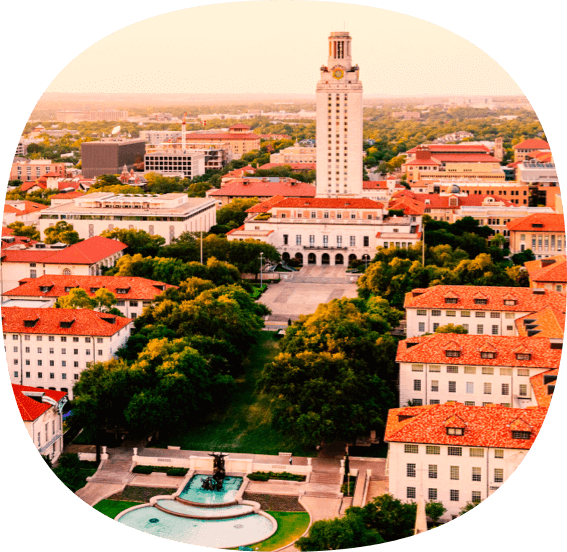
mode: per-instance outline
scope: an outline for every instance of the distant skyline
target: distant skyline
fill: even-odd
[[[185,9],[154,17],[129,26],[102,39],[77,56],[52,82],[45,92],[89,93],[288,94],[314,95],[320,67],[327,61],[327,37],[331,31],[346,29],[353,38],[353,59],[359,65],[365,95],[416,96],[523,95],[521,90],[501,66],[476,46],[452,32],[417,18],[385,10],[345,4],[294,1],[290,2],[255,2],[224,4]]]

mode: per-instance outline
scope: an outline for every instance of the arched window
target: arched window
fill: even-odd
[[[71,275],[71,270],[69,268],[65,268],[62,273],[64,275]]]

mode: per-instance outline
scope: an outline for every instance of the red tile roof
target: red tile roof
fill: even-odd
[[[67,393],[65,392],[12,384],[12,388],[19,411],[23,421],[34,421],[53,406],[50,402],[40,402],[26,395],[26,392],[30,393],[41,393],[58,403]]]
[[[533,284],[538,283],[562,283],[567,284],[567,263],[565,255],[560,255],[546,259],[530,261],[524,264],[528,272],[530,280]]]
[[[57,199],[72,199],[76,198],[81,197],[86,194],[83,193],[85,192],[74,191],[76,192],[61,193],[50,196],[50,200]]]
[[[564,335],[565,323],[565,313],[551,307],[546,307],[540,311],[528,314],[520,318],[515,320],[516,327],[519,336],[528,336],[528,329],[525,324],[529,324],[531,330],[538,331],[537,337],[542,337],[558,339],[562,339]]]
[[[535,336],[530,337],[450,334],[432,334],[407,339],[399,343],[396,359],[398,363],[425,363],[462,365],[508,366],[519,367],[546,368],[551,369],[559,366],[561,355],[561,349],[551,349],[549,338]],[[516,357],[521,348],[528,348],[532,357],[528,360],[521,360]],[[481,352],[496,351],[495,358],[481,358]],[[460,357],[446,357],[446,351],[460,351]]]
[[[507,230],[521,232],[565,232],[565,222],[563,214],[552,214],[547,213],[543,214],[535,214],[513,221],[507,223]],[[534,224],[539,225],[534,227]]]
[[[47,264],[65,264],[88,265],[94,264],[127,248],[125,244],[117,241],[99,236],[98,235],[58,251],[48,250],[25,251],[17,250],[5,250],[2,254],[2,262],[39,262]]]
[[[485,153],[489,153],[491,150],[484,145],[480,144],[473,144],[473,145],[464,143],[466,144],[425,144],[430,151],[434,153],[453,153],[462,152]],[[408,153],[414,153],[418,150],[419,146],[411,149],[406,152]]]
[[[4,293],[3,296],[14,297],[52,297],[57,298],[68,294],[67,288],[83,288],[89,296],[95,296],[91,289],[105,288],[115,294],[117,299],[152,300],[166,289],[177,287],[168,284],[139,277],[94,276],[43,275],[38,278],[27,278],[19,281],[20,286]],[[128,289],[127,293],[117,293],[118,289]],[[40,287],[50,287],[49,291],[41,291]]]
[[[291,179],[286,182],[267,182],[260,179],[256,180],[252,179],[244,179],[242,180],[233,180],[229,182],[220,189],[212,191],[208,196],[217,197],[221,196],[240,197],[272,197],[277,195],[293,197],[314,197],[316,193],[316,186]]]
[[[25,200],[24,201],[20,201],[16,202],[20,205],[24,204],[23,205],[23,209],[14,208],[13,206],[9,205],[5,205],[5,212],[9,208],[14,209],[8,212],[16,212],[16,214],[22,215],[31,213],[39,211],[47,208],[49,206],[38,203]]]
[[[103,313],[86,309],[57,309],[53,308],[45,309],[13,307],[3,307],[2,312],[2,324],[4,333],[45,334],[97,336],[111,336],[129,324],[132,319]],[[27,327],[24,321],[33,321],[38,320],[33,326]],[[61,322],[72,322],[70,327],[61,328]],[[115,322],[103,320],[106,318]]]
[[[506,407],[498,405],[481,406],[466,406],[460,403],[447,403],[440,405],[434,405],[393,409],[389,411],[384,441],[389,442],[418,443],[457,446],[484,447],[515,449],[530,449],[537,436],[547,413],[548,408],[536,407],[523,409]],[[464,425],[464,435],[447,435],[446,421],[458,418]],[[511,431],[526,431],[530,431],[530,439],[514,439]]]
[[[269,211],[269,209],[277,203],[285,199],[285,196],[278,195],[271,198],[252,207],[245,212],[250,213],[265,213]]]
[[[552,306],[561,313],[566,311],[566,299],[564,294],[551,290],[543,290],[543,294],[536,294],[532,288],[515,287],[481,286],[438,285],[430,288],[417,288],[405,295],[404,308],[421,309],[477,310],[491,311],[536,312],[548,306]],[[488,299],[487,304],[477,304],[473,301],[479,293]],[[449,295],[458,297],[458,302],[454,304],[445,304],[445,297]],[[504,300],[516,300],[516,305],[505,305]]]
[[[558,369],[553,369],[536,375],[531,377],[530,381],[538,406],[543,407],[549,407],[555,386],[556,378],[558,374]]]
[[[272,208],[302,208],[311,209],[315,208],[332,209],[384,209],[384,204],[370,199],[362,198],[315,198],[311,199],[293,198],[287,198],[274,205]]]
[[[513,146],[513,149],[532,149],[537,150],[546,149],[550,149],[549,143],[547,141],[540,139],[529,139]]]
[[[363,181],[363,190],[387,189],[387,182],[388,181],[385,180],[381,181]]]
[[[435,153],[434,158],[444,163],[494,163],[498,164],[501,162],[491,155],[487,154],[458,154],[460,153],[445,154]]]
[[[249,141],[251,140],[260,142],[261,138],[258,134],[222,133],[186,133],[186,140],[191,141],[240,141],[244,140]]]
[[[13,234],[14,230],[3,226],[2,229],[2,236],[10,236]]]
[[[2,250],[12,247],[17,246],[24,246],[25,249],[39,242],[26,237],[20,236],[13,236],[7,235],[3,237],[9,237],[13,239],[8,242],[2,239]]]
[[[293,170],[297,171],[302,170],[316,170],[316,163],[268,163],[259,167],[259,170],[267,170],[278,167],[289,166]]]
[[[551,152],[549,151],[534,151],[530,153],[525,154],[531,159],[536,159],[540,162],[542,163],[553,162],[553,157]]]

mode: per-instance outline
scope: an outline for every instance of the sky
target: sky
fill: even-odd
[[[332,30],[348,30],[353,38],[353,61],[359,65],[365,95],[517,95],[523,93],[508,74],[489,56],[465,39],[441,27],[414,17],[378,8],[335,3],[284,0],[279,2],[249,2],[195,7],[153,17],[128,26],[107,36],[87,49],[64,68],[48,87],[47,92],[106,93],[217,93],[314,94],[320,66],[327,61],[327,38]]]

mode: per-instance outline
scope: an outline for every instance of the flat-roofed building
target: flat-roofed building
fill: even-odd
[[[514,154],[514,162],[523,161],[526,159],[528,159],[533,152],[540,150],[549,150],[550,147],[548,142],[544,140],[540,139],[529,139],[523,141],[520,143],[513,146]]]
[[[541,162],[537,160],[525,160],[518,165],[516,170],[518,181],[525,185],[529,186],[531,191],[532,201],[534,205],[538,205],[549,206],[555,209],[555,195],[560,193],[557,171],[554,162]]]
[[[40,309],[12,307],[3,307],[2,312],[2,320],[6,357],[12,383],[37,387],[45,387],[69,393],[69,398],[73,398],[73,386],[79,379],[80,373],[92,363],[110,360],[118,349],[124,346],[130,335],[133,324],[132,319],[86,309],[56,309],[52,308]]]
[[[105,230],[120,229],[141,229],[152,235],[159,235],[165,238],[167,244],[184,232],[206,232],[216,224],[216,201],[209,198],[189,198],[185,193],[151,194],[115,194],[108,192],[102,192],[84,195],[64,204],[50,207],[43,211],[39,222],[41,231],[56,224],[60,220],[64,220],[72,224],[83,240],[98,235]]]
[[[291,163],[316,163],[317,159],[317,147],[303,147],[297,142],[292,146],[281,150],[277,153],[270,154],[270,163],[282,163],[286,164]]]
[[[131,139],[113,138],[111,139],[93,142],[82,142],[81,147],[82,173],[85,178],[94,178],[101,175],[108,174],[120,174],[125,164],[129,171],[132,169],[143,170],[145,150],[145,141],[141,139]]]
[[[439,180],[437,181],[433,180],[414,183],[423,186],[424,183],[427,188],[426,193],[449,193],[456,186],[460,191],[470,195],[489,195],[499,199],[505,200],[516,205],[522,205],[526,206],[531,205],[530,200],[530,185],[518,182],[486,181],[460,179],[451,181]],[[414,187],[412,183],[411,190],[415,192]]]
[[[185,151],[175,150],[156,150],[151,153],[146,153],[144,157],[144,172],[155,172],[167,176],[180,176],[184,178],[192,179],[205,173],[205,160],[206,156],[205,152],[201,150],[190,149]]]
[[[20,180],[26,182],[35,181],[49,174],[65,175],[66,171],[65,163],[55,163],[50,160],[42,159],[32,160],[26,159],[13,162],[10,174],[10,180]]]

